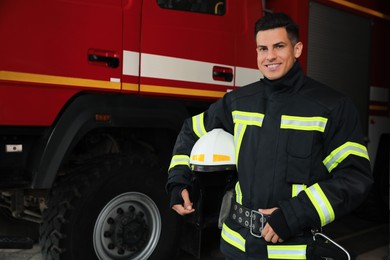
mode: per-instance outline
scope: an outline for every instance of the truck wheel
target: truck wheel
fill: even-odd
[[[136,160],[128,159],[103,160],[78,170],[65,180],[58,183],[51,193],[48,204],[48,208],[43,215],[43,224],[41,225],[40,242],[44,259],[137,259],[174,259],[178,249],[177,236],[177,216],[169,209],[168,199],[164,189],[166,174],[153,167],[153,162]]]
[[[110,201],[100,213],[94,227],[93,240],[95,252],[99,259],[118,259],[122,258],[138,260],[147,259],[153,252],[156,247],[160,237],[161,229],[161,218],[158,208],[152,199],[143,193],[132,192],[128,192],[119,195]]]

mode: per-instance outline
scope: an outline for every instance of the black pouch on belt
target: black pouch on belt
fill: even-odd
[[[321,233],[314,233],[312,242],[307,245],[307,253],[306,251],[307,260],[354,260],[356,257],[328,237]]]

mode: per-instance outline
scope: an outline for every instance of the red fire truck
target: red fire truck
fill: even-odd
[[[388,214],[388,190],[389,110],[389,49],[390,9],[387,1],[339,0],[310,1],[306,0],[198,0],[38,0],[34,1],[0,0],[0,177],[0,213],[9,217],[39,223],[39,241],[45,259],[172,259],[180,245],[199,257],[202,227],[214,224],[223,190],[220,184],[208,198],[215,198],[215,205],[198,212],[196,216],[182,222],[170,208],[164,188],[173,145],[184,119],[202,111],[227,92],[257,80],[261,77],[257,69],[253,24],[266,12],[286,11],[300,25],[303,43],[306,51],[300,61],[308,75],[344,92],[353,98],[361,112],[374,169],[380,168],[379,180],[381,195],[374,198],[386,201],[383,212]],[[30,241],[14,236],[2,233],[1,247],[21,247]],[[369,100],[370,86],[373,99]],[[382,158],[378,167],[376,158]]]

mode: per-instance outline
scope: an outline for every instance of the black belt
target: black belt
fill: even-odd
[[[232,205],[230,212],[230,218],[242,226],[250,229],[250,233],[254,236],[260,238],[263,236],[261,234],[269,216],[261,213],[257,210],[255,210],[249,209],[241,205],[236,202],[233,202]]]

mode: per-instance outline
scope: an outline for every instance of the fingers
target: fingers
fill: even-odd
[[[172,209],[182,216],[193,213],[196,210],[194,209],[188,209],[183,207],[183,205],[179,204],[175,204],[177,205],[172,206]]]
[[[193,203],[191,202],[189,197],[189,193],[187,189],[184,189],[181,194],[184,201],[184,208],[188,210],[192,210]]]
[[[279,237],[268,223],[267,223],[262,232],[262,236],[267,242],[278,243],[283,242],[283,240]],[[259,212],[265,215],[270,215],[277,209],[279,208],[275,207],[274,208],[266,209],[259,209]]]
[[[179,214],[183,216],[184,215],[190,214],[194,212],[196,210],[192,208],[193,204],[190,199],[189,197],[189,193],[187,189],[184,189],[181,194],[184,202],[183,205],[179,204],[173,205],[172,208],[175,211]]]
[[[277,209],[279,208],[275,207],[274,208],[266,209],[259,209],[259,212],[266,215],[270,215]]]
[[[267,223],[262,232],[262,237],[263,237],[265,241],[274,243],[274,244],[279,242],[283,242],[283,241],[274,231],[271,226]]]

